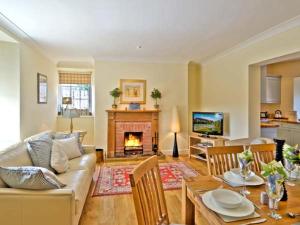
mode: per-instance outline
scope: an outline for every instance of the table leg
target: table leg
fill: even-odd
[[[182,223],[188,225],[194,225],[195,223],[195,207],[192,201],[188,198],[187,193],[187,189],[186,184],[184,178],[182,181]]]

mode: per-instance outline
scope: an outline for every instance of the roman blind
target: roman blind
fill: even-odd
[[[59,71],[59,84],[91,84],[91,72],[73,72]]]

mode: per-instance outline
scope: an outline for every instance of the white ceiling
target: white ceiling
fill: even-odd
[[[0,12],[31,37],[39,46],[45,52],[56,61],[65,60],[87,60],[92,58],[110,60],[129,60],[183,62],[191,60],[200,61],[209,58],[278,24],[295,17],[300,14],[300,0],[294,0],[166,0],[25,0],[0,0]],[[143,46],[139,50],[137,46]]]

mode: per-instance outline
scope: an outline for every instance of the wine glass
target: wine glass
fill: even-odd
[[[252,161],[248,162],[244,159],[242,155],[238,154],[238,159],[240,170],[240,174],[243,179],[243,189],[241,190],[241,194],[246,197],[246,195],[249,195],[250,193],[251,192],[247,190],[246,186],[246,182],[250,177],[252,172],[251,171],[251,165]]]
[[[276,211],[278,203],[282,197],[284,192],[283,186],[281,182],[278,182],[276,175],[270,175],[266,183],[266,191],[269,198],[269,204],[270,212],[268,215],[276,220],[282,219],[282,217],[280,214],[276,213]]]
[[[291,177],[292,170],[293,171],[296,167],[296,166],[288,160],[286,158],[285,160],[285,164],[284,162],[285,168],[288,172],[288,182],[285,183],[290,186],[295,186],[295,184],[289,181],[295,180]]]

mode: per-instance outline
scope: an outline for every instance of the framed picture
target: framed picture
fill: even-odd
[[[47,104],[47,95],[48,89],[47,80],[47,76],[39,73],[37,75],[37,100],[38,104]]]
[[[145,104],[146,102],[146,80],[137,80],[125,79],[121,79],[120,82],[120,89],[122,93],[120,97],[120,102],[121,104],[136,103]]]

